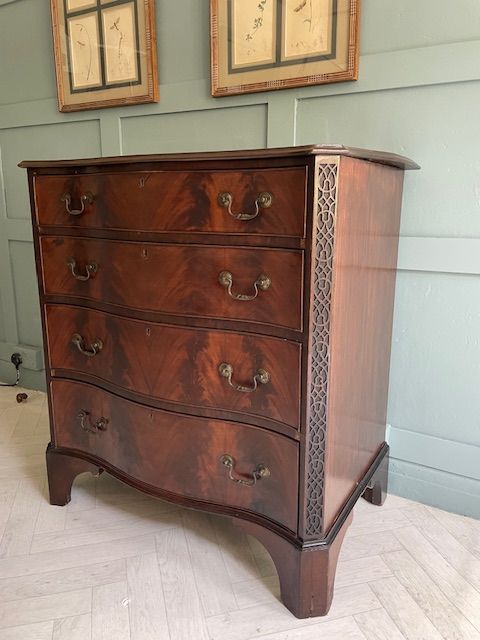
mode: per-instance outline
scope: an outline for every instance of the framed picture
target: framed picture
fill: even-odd
[[[157,73],[154,0],[51,0],[54,48],[59,110],[64,112],[158,101],[158,80]]]
[[[212,96],[221,96],[358,79],[358,60],[359,0],[210,0],[211,28]]]

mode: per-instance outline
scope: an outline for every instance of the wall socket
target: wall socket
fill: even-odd
[[[14,365],[16,369],[20,369],[19,368],[23,361],[21,354],[17,353],[13,353],[11,356],[11,361],[13,365]]]
[[[12,354],[19,354],[22,362],[21,363],[22,368],[36,371],[40,371],[44,369],[43,355],[42,350],[37,347],[0,342],[0,360],[10,364],[11,366],[12,360]]]

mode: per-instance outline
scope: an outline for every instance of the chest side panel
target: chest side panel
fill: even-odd
[[[392,328],[403,173],[400,169],[344,157],[340,166],[332,289],[329,369],[327,446],[324,468],[325,481],[324,494],[324,530],[329,530],[343,506],[354,491],[379,453],[385,439]]]

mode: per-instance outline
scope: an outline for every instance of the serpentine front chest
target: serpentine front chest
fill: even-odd
[[[388,447],[384,442],[397,245],[404,170],[417,165],[399,156],[330,145],[284,149],[22,163],[28,170],[46,356],[52,437],[47,452],[51,504],[67,504],[74,476],[86,470],[103,470],[144,492],[191,507],[226,515],[264,544],[277,564],[284,604],[298,617],[325,615],[331,603],[337,555],[355,503],[361,495],[380,505],[386,486]]]

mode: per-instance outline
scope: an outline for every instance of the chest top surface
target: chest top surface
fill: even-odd
[[[404,169],[418,169],[419,165],[408,158],[397,154],[380,151],[363,149],[338,145],[305,145],[301,146],[261,149],[183,153],[121,156],[67,160],[26,160],[19,163],[19,167],[36,169],[49,168],[63,168],[89,166],[126,165],[137,163],[158,163],[202,161],[223,161],[251,159],[266,160],[280,158],[297,158],[302,156],[321,155],[344,156],[357,158]]]

